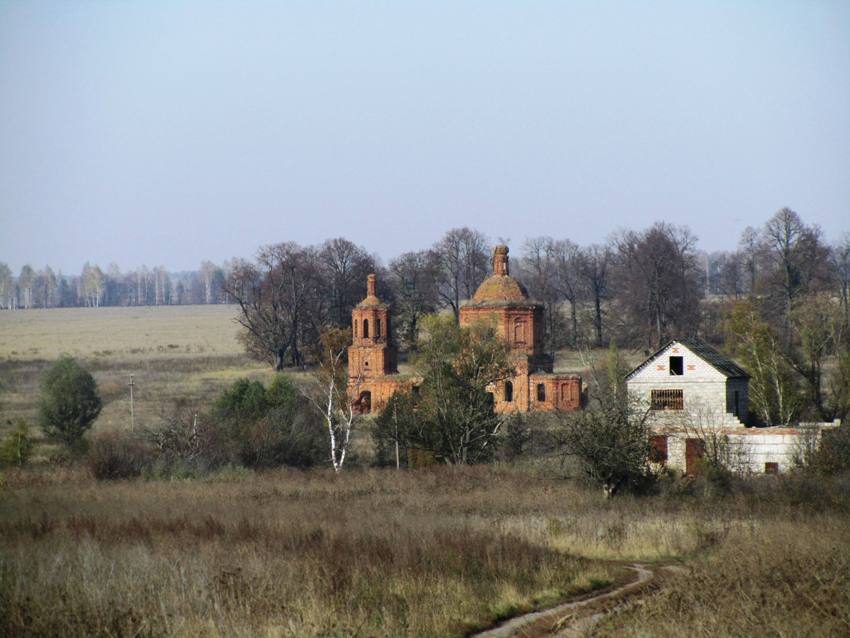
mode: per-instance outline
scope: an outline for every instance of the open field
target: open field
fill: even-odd
[[[850,634],[850,483],[829,479],[822,485],[794,477],[761,477],[720,498],[693,488],[661,495],[603,500],[599,491],[556,477],[557,460],[525,456],[512,467],[434,468],[412,471],[374,470],[351,467],[338,476],[326,470],[253,472],[229,467],[204,479],[95,482],[82,465],[49,466],[42,452],[33,468],[4,470],[0,482],[0,636],[460,636],[522,611],[545,606],[624,579],[623,561],[680,561],[686,571],[668,576],[651,596],[586,631],[598,636],[680,636],[711,636],[788,635],[837,636]],[[237,340],[232,308],[222,306],[30,311],[0,314],[0,420],[23,416],[33,423],[40,376],[62,351],[77,356],[96,376],[105,405],[94,430],[129,428],[128,375],[135,374],[137,425],[153,425],[170,402],[186,401],[203,411],[224,386],[242,376],[268,382],[274,373],[267,365],[246,358]],[[588,361],[578,352],[561,352],[558,370],[585,373]],[[630,363],[642,355],[624,352]]]
[[[184,636],[460,636],[502,618],[608,584],[623,575],[615,560],[681,559],[685,572],[672,577],[645,605],[612,618],[595,630],[598,635],[641,635],[691,636],[756,635],[846,635],[850,620],[850,510],[846,482],[823,491],[770,476],[735,496],[718,499],[701,496],[625,497],[608,501],[570,481],[542,480],[509,468],[438,468],[414,471],[350,470],[338,476],[328,471],[223,474],[206,480],[96,483],[79,469],[31,470],[8,472],[0,498],[0,636],[101,636],[171,635]]]
[[[105,406],[94,426],[94,431],[130,428],[129,377],[134,374],[136,423],[141,427],[156,422],[162,410],[178,399],[200,406],[205,405],[226,385],[238,378],[245,377],[267,381],[274,374],[268,365],[248,359],[237,339],[238,327],[234,320],[234,306],[210,305],[87,309],[83,308],[32,310],[0,313],[0,423],[20,416],[34,424],[40,379],[51,362],[65,352],[76,357],[95,375]]]
[[[105,406],[93,428],[93,432],[130,428],[129,378],[134,375],[136,425],[142,427],[156,423],[163,411],[176,401],[186,401],[202,410],[225,386],[241,377],[269,382],[274,374],[269,365],[249,359],[237,339],[238,326],[233,320],[237,311],[234,306],[218,305],[187,306],[77,308],[0,312],[0,433],[8,421],[23,416],[32,426],[35,422],[40,379],[51,362],[65,352],[76,357],[95,375]],[[557,371],[584,372],[587,366],[587,356],[582,353],[566,351],[557,354]],[[630,360],[639,360],[641,353],[625,353]],[[605,351],[590,352],[590,358],[604,357]],[[303,379],[304,372],[289,372]],[[33,435],[40,436],[38,428],[32,428]]]

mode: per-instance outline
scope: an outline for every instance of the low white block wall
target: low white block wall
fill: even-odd
[[[686,471],[686,439],[693,438],[707,440],[725,437],[729,460],[738,469],[756,474],[765,472],[768,463],[776,463],[780,472],[790,471],[795,465],[795,461],[806,445],[817,444],[824,429],[833,428],[838,424],[805,424],[805,428],[720,428],[709,434],[683,431],[658,430],[655,434],[667,436],[667,466],[683,471]],[[812,442],[811,435],[816,438]]]

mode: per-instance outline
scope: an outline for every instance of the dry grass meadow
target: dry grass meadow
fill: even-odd
[[[0,477],[0,636],[248,636],[313,637],[372,636],[464,636],[499,619],[606,586],[624,577],[622,561],[675,561],[685,569],[669,575],[638,605],[622,610],[584,633],[596,636],[850,636],[850,482],[840,478],[821,483],[799,477],[763,477],[718,496],[708,484],[674,484],[662,494],[604,500],[600,493],[530,458],[511,465],[402,471],[350,467],[337,476],[328,470],[255,472],[230,467],[203,478],[96,482],[82,464],[50,465],[43,445],[31,467],[2,470]],[[0,314],[0,421],[23,415],[33,423],[40,375],[62,351],[78,357],[96,376],[106,405],[95,430],[125,429],[129,421],[127,381],[135,374],[138,425],[154,425],[164,405],[182,399],[202,406],[239,376],[269,381],[272,370],[242,354],[229,306],[52,310]],[[576,354],[561,360],[560,368],[580,371],[585,363]]]
[[[208,402],[228,384],[242,376],[267,382],[273,374],[269,366],[249,359],[236,338],[238,326],[234,321],[235,309],[230,305],[115,308],[80,308],[33,310],[0,313],[0,422],[22,417],[32,424],[36,422],[36,404],[40,379],[47,367],[64,352],[77,358],[95,375],[104,404],[103,410],[94,426],[94,431],[127,429],[130,425],[129,379],[134,374],[134,398],[137,426],[153,425],[164,409],[177,400],[186,400],[202,405]],[[31,429],[35,437],[41,433],[35,428]]]
[[[236,307],[224,305],[81,308],[23,310],[0,313],[0,435],[9,419],[24,418],[33,426],[36,422],[36,405],[41,377],[52,362],[62,354],[74,355],[95,376],[105,406],[93,428],[93,432],[128,429],[130,425],[129,379],[134,374],[136,426],[142,427],[156,424],[164,411],[177,401],[187,401],[200,407],[207,405],[225,386],[242,377],[268,382],[274,376],[270,365],[250,359],[237,339]],[[558,371],[582,371],[588,363],[577,353],[563,352],[558,357]],[[39,428],[31,427],[32,436],[40,437]],[[305,373],[289,372],[303,381]],[[605,352],[594,352],[591,356],[603,356]],[[50,449],[41,444],[40,451]]]
[[[353,469],[338,476],[327,470],[221,474],[204,480],[96,482],[79,469],[33,469],[8,472],[0,499],[0,636],[463,636],[500,618],[609,584],[622,576],[617,560],[680,560],[684,568],[638,606],[608,620],[591,632],[606,636],[843,636],[850,630],[850,508],[846,482],[827,491],[769,476],[738,495],[721,498],[690,496],[625,497],[609,501],[572,481],[539,478],[514,469],[493,466],[409,471]]]

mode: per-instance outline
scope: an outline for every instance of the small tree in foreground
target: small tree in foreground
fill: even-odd
[[[616,495],[626,486],[634,486],[645,481],[651,474],[649,465],[650,445],[650,430],[647,422],[648,412],[640,402],[630,397],[622,382],[624,367],[613,344],[609,354],[606,375],[591,368],[591,378],[596,388],[591,393],[592,399],[585,410],[562,415],[562,441],[566,454],[577,459],[583,471],[589,479],[601,486],[606,498]]]
[[[0,466],[4,466],[25,465],[31,455],[33,447],[33,442],[29,434],[29,429],[25,419],[18,419],[15,423],[13,429],[7,433],[0,444]]]
[[[64,355],[52,366],[43,380],[39,405],[39,422],[45,434],[49,439],[60,442],[69,447],[74,447],[80,443],[85,433],[100,413],[102,404],[94,378],[74,358]]]
[[[337,473],[343,467],[349,447],[353,427],[358,414],[348,394],[348,375],[345,356],[351,341],[351,331],[346,329],[329,329],[320,334],[320,365],[315,377],[317,389],[306,394],[324,419],[327,428],[331,465]]]
[[[438,459],[450,464],[479,463],[493,459],[499,439],[499,434],[506,418],[494,412],[492,386],[510,377],[514,372],[507,344],[497,335],[494,326],[479,322],[467,327],[459,327],[450,317],[432,316],[422,321],[425,335],[420,344],[416,366],[423,379],[417,403],[417,424],[412,436],[414,446],[433,452]]]
[[[422,337],[418,343],[415,365],[422,379],[416,392],[396,392],[374,424],[373,435],[379,464],[404,465],[408,453],[416,450],[426,452],[441,462],[455,465],[487,462],[493,459],[501,438],[500,433],[508,417],[494,412],[492,391],[493,385],[511,376],[513,372],[508,346],[496,333],[494,327],[486,323],[477,323],[467,327],[459,327],[451,317],[429,316],[422,320]]]

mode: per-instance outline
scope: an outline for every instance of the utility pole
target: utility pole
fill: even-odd
[[[134,386],[135,388],[134,379],[134,375],[130,373],[130,380],[129,384],[130,392],[130,401],[131,423],[131,431],[135,430],[134,402]]]

